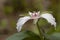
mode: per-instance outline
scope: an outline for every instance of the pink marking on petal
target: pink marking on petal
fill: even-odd
[[[38,19],[40,16],[38,12],[33,12],[31,15],[31,19]]]

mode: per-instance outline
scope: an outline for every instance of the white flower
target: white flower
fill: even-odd
[[[26,16],[21,18],[20,17],[17,23],[17,27],[16,27],[19,33],[21,30],[23,25],[29,20],[33,19],[36,25],[36,21],[37,22],[39,18],[44,18],[45,19],[50,23],[51,23],[52,26],[53,24],[56,30],[56,24],[55,19],[52,14],[51,14],[44,12],[42,13],[45,13],[40,15],[40,11],[36,12],[32,12],[34,13],[30,12],[29,13],[30,16]]]

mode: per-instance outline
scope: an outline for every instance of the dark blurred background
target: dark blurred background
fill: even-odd
[[[16,27],[16,23],[18,19],[20,16],[21,15],[28,15],[28,11],[32,11],[30,12],[35,11],[52,11],[53,16],[56,18],[57,26],[57,30],[55,31],[60,32],[60,0],[0,0],[0,40],[5,40],[5,38],[6,38],[10,35],[17,32]]]

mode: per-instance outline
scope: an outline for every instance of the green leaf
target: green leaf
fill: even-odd
[[[25,31],[24,32],[20,32],[13,35],[7,38],[7,40],[21,40],[28,36]]]
[[[48,21],[43,18],[40,18],[38,22],[38,25],[41,27],[43,27],[48,25]]]
[[[60,40],[60,33],[54,33],[48,37],[50,38],[48,39],[53,40]]]
[[[28,32],[30,33],[27,34],[31,35],[23,40],[40,40],[40,37],[37,35],[33,33]]]
[[[48,21],[43,18],[42,18],[38,20],[38,24],[40,28],[44,30],[44,32],[48,33],[47,32],[51,29],[49,28],[53,28],[52,27],[50,23],[48,23]]]
[[[22,31],[24,32],[20,32],[13,35],[7,38],[6,40],[31,40],[29,39],[34,40],[40,40],[39,36],[38,36],[32,32],[28,31]]]

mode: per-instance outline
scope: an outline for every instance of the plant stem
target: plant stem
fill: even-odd
[[[37,27],[39,32],[39,36],[41,40],[45,40],[43,38],[42,32],[41,34],[41,30],[38,24],[38,21],[37,23]],[[38,20],[39,22],[39,19]]]

